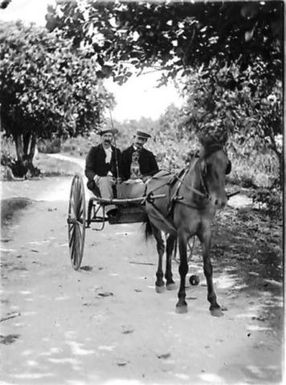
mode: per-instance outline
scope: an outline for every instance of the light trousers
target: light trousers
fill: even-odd
[[[113,199],[113,189],[114,183],[115,185],[114,178],[111,176],[104,176],[102,177],[98,177],[96,184],[98,187],[100,191],[101,197],[105,199]]]

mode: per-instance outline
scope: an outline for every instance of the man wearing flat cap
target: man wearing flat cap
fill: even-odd
[[[132,145],[122,152],[122,174],[126,184],[130,185],[129,197],[136,197],[144,194],[145,186],[145,182],[155,174],[159,171],[159,169],[154,154],[150,151],[144,148],[144,146],[147,141],[151,136],[149,134],[142,131],[137,131],[133,141]]]
[[[116,179],[120,179],[121,159],[121,153],[119,149],[112,145],[113,137],[119,131],[115,129],[106,129],[98,132],[101,138],[101,143],[98,145],[91,148],[86,158],[85,174],[88,179],[87,186],[91,191],[97,194],[99,189],[100,194],[102,198],[111,199],[114,197],[113,191],[113,187],[116,183]]]

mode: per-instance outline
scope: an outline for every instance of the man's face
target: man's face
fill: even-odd
[[[102,135],[101,139],[103,144],[107,146],[110,146],[112,142],[113,138],[113,134],[111,133],[106,133]]]
[[[135,135],[134,140],[134,142],[135,146],[139,148],[140,149],[142,148],[147,141],[147,139],[145,138],[143,138],[139,136]]]

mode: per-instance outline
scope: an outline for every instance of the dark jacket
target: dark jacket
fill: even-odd
[[[120,150],[112,146],[112,154],[110,163],[105,163],[106,154],[101,143],[99,145],[92,147],[89,152],[86,158],[85,175],[89,180],[93,180],[95,175],[102,176],[106,176],[110,170],[114,177],[121,176],[120,170],[121,168],[121,154]],[[118,167],[119,171],[119,175],[117,175],[117,171],[116,158],[117,158]]]
[[[158,172],[159,170],[154,154],[150,151],[144,148],[141,149],[138,162],[139,164],[140,171],[142,175],[143,176],[151,176]],[[130,170],[132,159],[132,155],[135,150],[133,146],[134,145],[132,145],[122,152],[122,158],[121,156],[122,164],[122,172],[124,180],[126,180],[130,178]]]

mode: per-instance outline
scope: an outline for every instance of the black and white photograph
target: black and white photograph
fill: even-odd
[[[285,1],[107,0],[0,0],[0,96],[1,174],[0,385],[282,385],[285,380],[285,308],[284,285],[285,191],[284,106]]]

